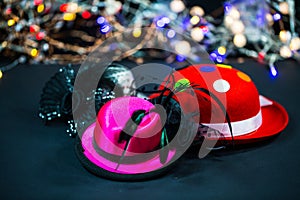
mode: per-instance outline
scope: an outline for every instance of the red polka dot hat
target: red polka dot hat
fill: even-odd
[[[200,123],[218,131],[224,136],[220,138],[212,136],[208,139],[230,140],[234,139],[235,144],[242,144],[260,141],[276,135],[282,131],[288,125],[288,115],[284,107],[275,101],[264,96],[260,95],[255,85],[249,76],[243,72],[226,65],[201,64],[180,69],[173,74],[173,80],[168,87],[173,87],[182,83],[188,83],[193,89],[192,91],[197,95],[198,105],[189,104],[189,97],[191,93],[190,89],[177,93],[176,96],[186,96],[185,102],[179,102],[184,112],[188,112],[194,109],[199,110],[195,107],[199,105],[200,115]],[[221,109],[220,104],[226,109],[226,113]],[[202,90],[198,90],[194,88],[202,88]],[[231,125],[232,132],[229,130]],[[226,119],[226,114],[229,116]],[[207,91],[208,93],[202,92]]]

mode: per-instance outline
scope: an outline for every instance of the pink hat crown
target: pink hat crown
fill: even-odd
[[[127,148],[127,156],[142,153],[150,152],[154,150],[159,146],[162,126],[159,114],[154,112],[149,112],[156,107],[148,101],[137,97],[119,97],[108,102],[102,107],[97,116],[96,127],[94,131],[94,138],[97,146],[101,147],[102,150],[108,153],[120,156],[124,150],[126,143],[126,137],[131,137],[130,142]],[[134,126],[136,126],[134,131],[130,131],[130,124]],[[139,125],[134,125],[134,124],[133,120],[139,120]]]

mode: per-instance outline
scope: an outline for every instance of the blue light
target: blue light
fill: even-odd
[[[281,19],[281,15],[279,13],[275,13],[273,16],[273,18],[276,22],[277,21]]]
[[[168,17],[164,17],[161,19],[165,24],[169,24],[170,23],[170,19]]]
[[[263,17],[259,16],[258,15],[256,19],[258,20],[256,20],[259,27],[260,26],[261,27],[265,25],[265,19]]]
[[[100,25],[104,24],[106,21],[107,20],[103,17],[101,16],[97,18],[97,23]]]
[[[216,68],[212,66],[202,66],[201,68],[200,66],[200,71],[203,72],[212,72],[216,70]]]
[[[165,26],[165,22],[162,20],[157,20],[156,23],[157,27],[163,28]]]
[[[222,63],[223,61],[223,57],[222,56],[218,56],[217,55],[216,60],[218,63]]]
[[[170,39],[175,37],[176,33],[174,30],[171,29],[167,31],[167,37],[170,38]]]
[[[230,11],[232,7],[233,6],[229,3],[225,3],[224,5],[224,9],[226,13]]]
[[[214,52],[213,51],[210,55],[210,57],[213,61],[214,60],[217,58],[217,54]]]
[[[100,29],[100,31],[103,35],[104,34],[108,33],[111,29],[111,26],[108,24],[103,25]]]
[[[185,57],[181,55],[176,55],[176,60],[179,62],[183,62],[185,59]]]
[[[188,28],[190,25],[190,19],[191,18],[187,17],[182,21],[182,29],[184,30],[188,29]]]
[[[166,26],[166,25],[170,23],[170,19],[169,18],[164,16],[165,17],[159,17],[154,20],[156,24],[156,26],[162,28]]]
[[[274,78],[275,77],[279,74],[278,73],[276,69],[272,64],[270,67],[271,74]]]

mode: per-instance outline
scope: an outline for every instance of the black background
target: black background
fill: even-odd
[[[300,88],[300,65],[293,61],[287,61],[278,63],[279,73],[277,78],[272,78],[265,66],[247,58],[245,63],[240,64],[231,59],[230,64],[249,74],[255,83],[260,93],[279,102],[287,109],[290,119],[289,125],[277,138],[264,144],[232,151],[215,152],[200,160],[196,157],[197,151],[190,151],[181,158],[177,166],[166,175],[158,179],[142,182],[117,182],[104,179],[92,175],[83,168],[77,159],[74,152],[74,139],[68,137],[65,132],[66,126],[62,123],[54,122],[46,127],[37,115],[38,104],[43,86],[60,67],[56,65],[21,65],[4,75],[0,82],[0,131],[1,135],[0,146],[0,199],[131,199],[180,199],[184,198],[200,199],[299,199],[300,191],[300,157],[299,152],[300,144],[300,110],[299,106]],[[218,5],[221,5],[221,1],[207,1],[188,2],[192,4],[200,4],[211,11]]]
[[[1,199],[93,199],[119,198],[148,199],[172,198],[179,199],[183,197],[198,199],[264,199],[268,198],[277,199],[287,198],[294,199],[300,194],[300,162],[299,149],[300,134],[299,129],[300,111],[299,107],[300,67],[295,61],[287,61],[278,63],[279,73],[278,78],[272,78],[265,67],[253,60],[247,59],[245,63],[239,64],[233,60],[230,62],[233,66],[243,70],[251,76],[261,94],[269,97],[281,103],[288,111],[290,118],[289,126],[275,139],[265,144],[233,151],[217,152],[213,153],[201,160],[196,157],[197,151],[190,151],[180,159],[178,165],[168,174],[158,179],[142,182],[116,182],[100,178],[91,174],[83,168],[77,159],[74,152],[74,139],[68,137],[65,132],[66,126],[62,123],[54,122],[46,127],[37,115],[37,110],[41,92],[44,85],[60,66],[54,65],[21,65],[8,73],[0,80],[0,117],[1,143],[0,148],[1,156],[0,163],[1,183],[0,187],[1,191],[0,195]]]

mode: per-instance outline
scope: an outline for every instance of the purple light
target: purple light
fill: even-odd
[[[210,31],[209,30],[208,26],[204,25],[203,25],[201,26],[200,27],[200,28],[204,34],[206,34]]]
[[[100,29],[100,31],[103,35],[104,34],[108,33],[111,29],[111,26],[108,24],[103,25]]]
[[[112,43],[110,46],[110,50],[114,51],[115,50],[118,48],[118,44],[116,43]]]
[[[275,13],[273,16],[273,18],[276,22],[277,21],[281,19],[281,15],[279,13]]]
[[[175,37],[176,33],[174,30],[171,29],[167,31],[167,37],[171,39],[171,38]]]
[[[101,16],[97,18],[97,22],[100,26],[101,25],[106,22],[106,19],[103,17]]]
[[[185,57],[181,55],[176,55],[176,60],[179,62],[183,62],[185,59]]]

